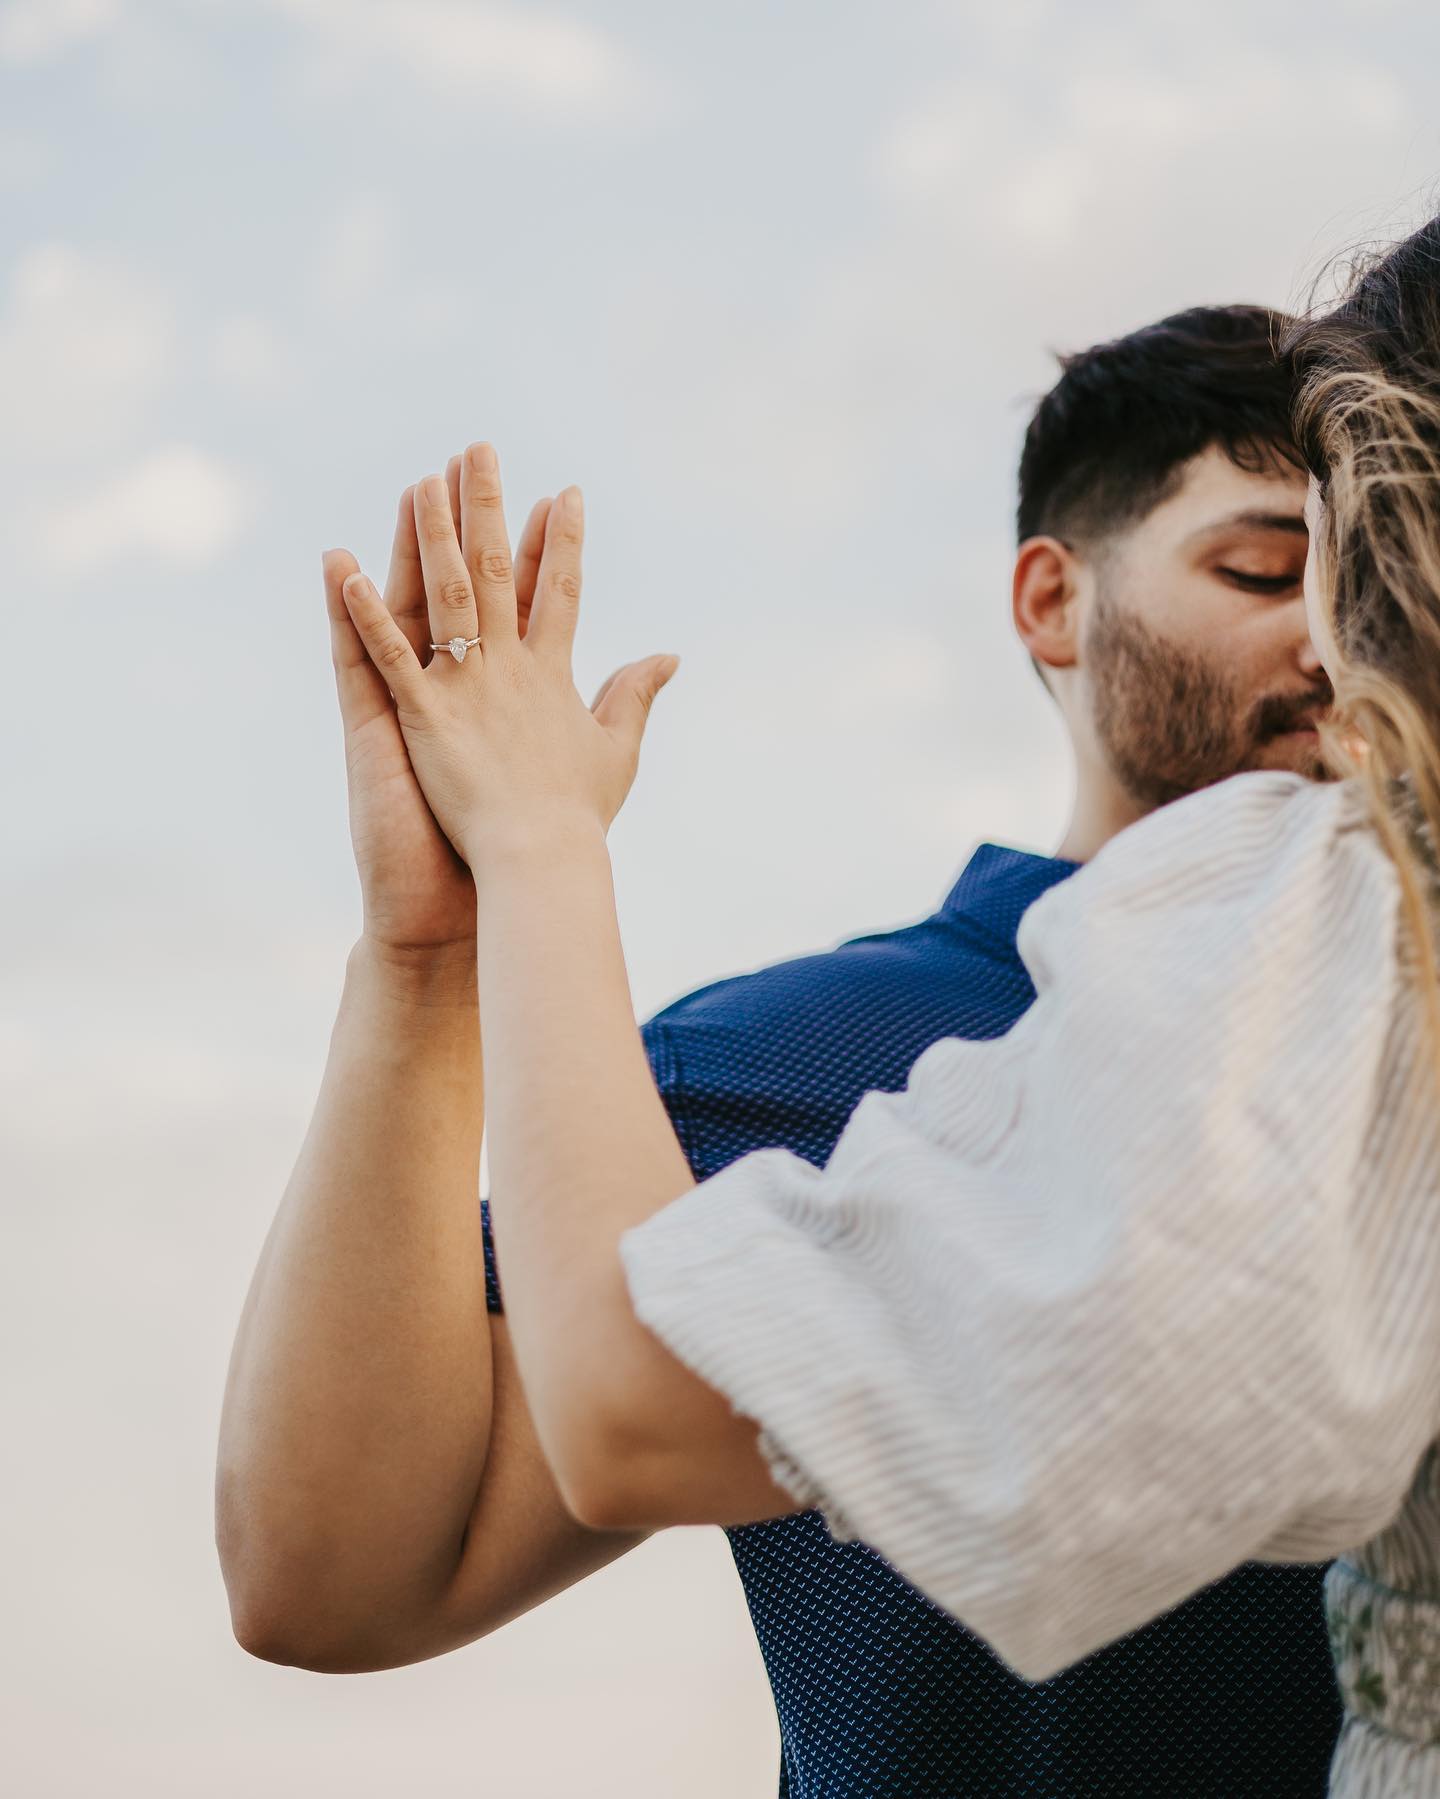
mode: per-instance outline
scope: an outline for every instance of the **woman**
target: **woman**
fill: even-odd
[[[592,714],[569,678],[584,518],[574,489],[551,507],[529,633],[521,637],[491,451],[467,455],[467,544],[435,509],[422,540],[434,657],[427,668],[362,576],[345,584],[351,621],[391,693],[414,771],[436,818],[473,872],[494,1200],[513,1340],[540,1438],[575,1515],[605,1527],[751,1520],[815,1504],[838,1534],[859,1534],[1031,1678],[1043,1678],[1249,1559],[1322,1559],[1346,1551],[1329,1580],[1333,1638],[1351,1721],[1336,1756],[1334,1789],[1349,1794],[1440,1791],[1440,1530],[1433,1445],[1440,1432],[1440,1079],[1430,842],[1440,819],[1440,222],[1380,259],[1333,314],[1298,334],[1314,480],[1307,601],[1337,694],[1349,778],[1319,789],[1285,774],[1242,775],[1134,826],[1029,912],[1020,940],[1040,998],[1001,1041],[938,1044],[915,1066],[907,1092],[862,1101],[823,1173],[779,1151],[748,1157],[697,1189],[655,1093],[633,1025],[603,837],[631,782],[648,705],[674,668],[664,657],[624,670]]]

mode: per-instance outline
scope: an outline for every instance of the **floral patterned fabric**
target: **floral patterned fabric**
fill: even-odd
[[[1346,1721],[1332,1767],[1331,1792],[1335,1799],[1440,1799],[1440,1449],[1432,1448],[1422,1460],[1409,1498],[1393,1523],[1363,1547],[1333,1563],[1324,1583],[1327,1621]]]

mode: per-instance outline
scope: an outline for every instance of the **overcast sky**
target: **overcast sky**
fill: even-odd
[[[536,495],[579,480],[590,520],[581,685],[650,650],[679,651],[685,666],[657,706],[636,794],[614,833],[627,946],[641,1012],[708,978],[929,912],[979,838],[1053,847],[1069,794],[1060,734],[1008,625],[1011,481],[1026,410],[1052,377],[1052,356],[1197,301],[1295,301],[1333,253],[1418,218],[1440,175],[1440,17],[1426,0],[1149,0],[1145,6],[750,0],[495,6],[424,0],[13,0],[0,4],[0,514],[6,632],[0,1129],[9,1243],[0,1272],[6,1416],[19,1422],[17,1469],[0,1500],[11,1556],[3,1663],[13,1790],[30,1795],[473,1794],[720,1798],[774,1792],[774,1722],[727,1553],[717,1532],[676,1533],[487,1644],[405,1673],[334,1682],[250,1663],[230,1642],[209,1535],[209,1464],[228,1339],[255,1253],[304,1128],[357,910],[318,571],[322,548],[345,543],[382,576],[398,492],[478,436],[498,444],[517,521]]]

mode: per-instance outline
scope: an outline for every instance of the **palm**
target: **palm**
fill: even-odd
[[[346,749],[352,845],[363,877],[367,932],[381,941],[403,949],[440,947],[464,940],[473,941],[475,929],[474,880],[437,825],[415,777],[393,710],[378,713],[347,736]]]

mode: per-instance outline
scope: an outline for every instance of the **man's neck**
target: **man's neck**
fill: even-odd
[[[1079,862],[1089,861],[1110,839],[1145,815],[1145,809],[1115,787],[1107,785],[1098,789],[1089,789],[1082,781],[1065,835],[1055,853],[1058,858]]]

